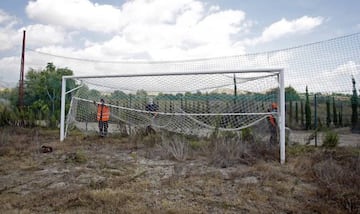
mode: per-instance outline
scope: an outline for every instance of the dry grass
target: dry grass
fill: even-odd
[[[300,209],[302,213],[359,213],[360,197],[360,148],[338,148],[330,150],[308,146],[287,146],[287,163],[283,165],[278,164],[278,147],[267,147],[260,143],[243,142],[236,138],[219,138],[208,141],[203,139],[183,138],[173,135],[163,136],[151,135],[100,138],[93,136],[74,135],[62,143],[58,142],[58,131],[35,129],[1,129],[0,140],[0,210],[4,213],[298,213]],[[40,145],[53,146],[54,152],[45,154],[39,152]],[[166,147],[158,147],[165,144],[161,141],[167,141]]]

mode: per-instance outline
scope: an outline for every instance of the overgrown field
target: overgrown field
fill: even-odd
[[[278,148],[259,143],[250,142],[236,137],[217,137],[209,140],[183,137],[169,134],[126,136],[111,136],[104,138],[93,136],[73,135],[60,144],[58,131],[39,129],[0,128],[0,213],[360,213],[360,148],[347,146],[329,149],[307,145],[293,145],[287,147],[287,161],[285,165],[279,165]],[[44,145],[53,147],[53,152],[43,153],[40,147]]]

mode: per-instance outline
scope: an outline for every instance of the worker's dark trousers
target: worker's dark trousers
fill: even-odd
[[[108,129],[108,121],[99,121],[99,128],[100,136],[102,136],[102,137],[107,135]]]
[[[271,125],[270,128],[270,145],[272,146],[277,145],[278,141],[278,132],[277,127]]]

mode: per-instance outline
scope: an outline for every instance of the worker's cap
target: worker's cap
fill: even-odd
[[[100,102],[104,102],[106,101],[102,98],[101,97]]]

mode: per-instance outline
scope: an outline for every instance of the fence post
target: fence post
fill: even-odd
[[[315,147],[317,147],[317,130],[318,132],[317,125],[317,93],[315,93],[314,98],[314,120],[315,136]]]

